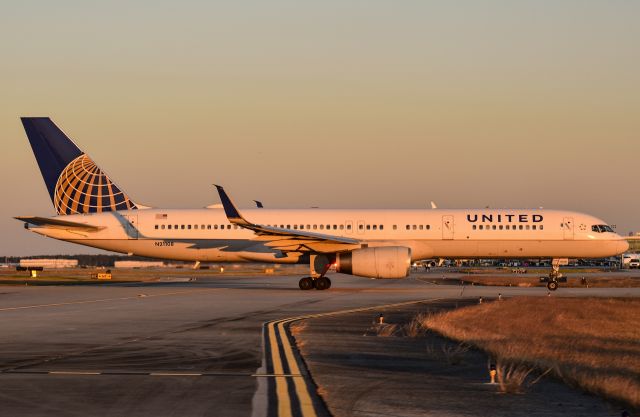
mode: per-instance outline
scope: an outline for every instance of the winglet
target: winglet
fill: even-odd
[[[221,202],[223,206],[226,215],[228,219],[231,223],[236,224],[243,226],[250,225],[250,223],[244,219],[238,210],[235,205],[229,197],[223,187],[218,185],[214,184],[219,194]]]
[[[257,200],[253,200],[256,204],[257,208],[264,208],[263,204],[262,202]]]

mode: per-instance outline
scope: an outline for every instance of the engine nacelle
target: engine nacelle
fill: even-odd
[[[409,273],[411,265],[411,249],[407,247],[401,247],[380,247],[357,249],[347,253],[338,253],[336,257],[336,271],[342,273],[358,276],[373,278],[394,279],[405,278]]]

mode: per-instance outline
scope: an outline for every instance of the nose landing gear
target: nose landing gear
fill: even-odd
[[[540,280],[547,283],[547,287],[550,291],[554,291],[558,289],[559,282],[566,282],[566,277],[564,277],[559,271],[561,265],[568,265],[568,259],[552,259],[552,270],[547,277],[540,278],[542,279]]]

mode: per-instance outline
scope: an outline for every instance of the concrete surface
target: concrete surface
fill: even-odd
[[[566,416],[579,417],[602,416],[619,416],[621,407],[569,387],[551,378],[543,378],[520,394],[501,394],[497,385],[489,384],[488,357],[480,351],[470,350],[452,354],[459,345],[433,333],[429,333],[411,338],[399,334],[387,337],[377,336],[375,321],[378,313],[384,313],[385,324],[403,326],[420,313],[441,311],[477,304],[475,298],[429,302],[371,312],[362,312],[332,317],[323,317],[306,321],[296,335],[308,368],[332,415],[336,417],[419,416],[459,416],[534,417]]]
[[[39,416],[152,416],[236,416],[261,415],[264,402],[256,401],[256,410],[251,407],[260,377],[253,376],[262,364],[262,324],[267,321],[304,314],[422,299],[485,296],[527,294],[547,295],[544,288],[463,287],[447,285],[432,285],[417,279],[394,281],[379,281],[334,274],[334,287],[328,291],[300,291],[297,286],[298,277],[274,277],[260,276],[199,278],[193,282],[124,284],[69,286],[0,286],[0,409],[2,415]],[[561,289],[553,296],[640,296],[640,289]]]

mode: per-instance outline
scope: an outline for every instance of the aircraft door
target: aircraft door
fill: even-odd
[[[442,216],[442,238],[446,240],[450,240],[454,238],[454,217],[451,215],[446,215]]]
[[[124,224],[124,228],[127,235],[128,239],[138,239],[138,215],[123,215]]]
[[[574,238],[574,229],[573,218],[571,217],[564,217],[563,220],[562,224],[563,234],[563,238],[566,240],[573,240]]]

